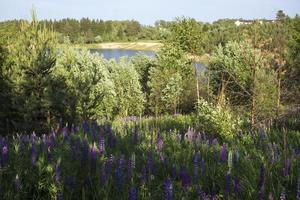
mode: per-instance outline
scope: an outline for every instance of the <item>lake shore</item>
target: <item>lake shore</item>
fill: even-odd
[[[135,42],[106,42],[102,43],[84,44],[71,44],[72,47],[77,48],[97,49],[119,49],[128,50],[147,51],[152,51],[157,52],[163,45],[161,42],[157,41],[139,41]],[[204,54],[200,56],[198,56],[188,55],[189,58],[197,62],[208,64],[210,56],[209,54]]]
[[[157,51],[161,48],[163,44],[157,41],[139,41],[135,42],[108,42],[92,44],[76,44],[71,46],[74,46],[75,48],[79,48],[98,49],[120,49],[131,50],[150,51]]]

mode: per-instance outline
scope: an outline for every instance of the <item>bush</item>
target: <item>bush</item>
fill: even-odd
[[[197,111],[197,112],[194,119],[196,124],[196,126],[209,133],[214,134],[215,134],[223,139],[227,140],[231,140],[234,136],[240,130],[242,121],[239,118],[235,117],[229,109],[219,106],[214,106],[203,99],[201,99],[198,104]]]

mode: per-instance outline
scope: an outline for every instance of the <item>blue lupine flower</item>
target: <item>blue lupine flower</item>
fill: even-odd
[[[199,168],[200,160],[199,155],[197,152],[194,156],[193,160],[194,170],[194,176],[196,180],[199,178]]]
[[[123,185],[123,174],[122,169],[121,169],[118,167],[115,172],[115,180],[118,191],[122,191]]]
[[[164,184],[165,198],[165,200],[172,200],[173,198],[173,186],[171,181],[168,177]]]
[[[99,150],[100,154],[104,154],[105,152],[105,138],[102,136],[101,135],[99,142]]]
[[[174,180],[175,179],[177,175],[177,171],[176,166],[177,165],[173,164],[171,172],[171,178]]]
[[[297,192],[296,196],[297,200],[300,200],[300,175],[298,176],[297,187]]]
[[[105,171],[107,175],[111,174],[113,161],[113,155],[111,154],[109,158],[105,161]]]
[[[143,166],[141,172],[141,184],[144,185],[147,181],[148,177],[147,179],[147,171],[146,166]]]
[[[234,189],[236,196],[239,196],[241,192],[241,187],[240,180],[237,178],[235,178],[234,183]]]
[[[131,157],[128,161],[128,163],[127,176],[128,180],[131,180],[133,172],[133,163]]]
[[[137,188],[133,186],[131,188],[130,186],[129,193],[129,200],[137,200],[138,199],[138,195]]]
[[[97,161],[97,148],[95,142],[91,149],[90,155],[91,159],[91,172],[93,175],[96,171]]]
[[[55,179],[58,184],[61,180],[61,173],[60,160],[58,160],[57,164],[56,162],[55,171]]]
[[[181,180],[182,186],[185,190],[186,189],[191,185],[191,178],[188,173],[186,169],[183,167],[180,168],[180,173],[179,173]]]
[[[228,173],[225,178],[225,196],[228,197],[230,193],[231,187],[231,175],[232,174]]]
[[[203,200],[208,200],[209,198],[207,194],[202,190],[200,186],[199,187],[198,185],[196,190],[199,198]]]
[[[161,137],[160,133],[158,133],[157,140],[157,147],[158,151],[161,151],[163,148],[164,143]]]
[[[108,177],[107,178],[107,174],[106,171],[103,167],[100,174],[100,182],[102,185],[106,185]]]
[[[82,126],[84,133],[89,133],[90,129],[89,125],[87,121],[84,121],[83,125],[82,123]]]
[[[226,160],[227,162],[227,149],[225,144],[223,144],[221,148],[221,154],[220,152],[221,156],[221,160],[225,162]]]
[[[31,161],[32,165],[35,165],[38,159],[38,153],[36,145],[33,143],[31,149]]]
[[[6,167],[8,164],[8,149],[7,145],[4,145],[1,149],[0,155],[1,155],[0,160],[1,164],[0,162],[2,168]]]
[[[261,165],[260,174],[259,182],[258,185],[259,195],[259,199],[261,200],[265,199],[264,197],[264,195],[265,197],[264,192],[265,178],[266,174],[264,165]]]
[[[15,191],[16,193],[20,191],[21,187],[21,182],[19,178],[18,174],[17,174],[13,182],[14,193]]]

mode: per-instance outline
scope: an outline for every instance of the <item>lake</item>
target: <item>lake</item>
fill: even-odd
[[[90,49],[90,52],[95,53],[97,53],[103,55],[104,58],[109,59],[114,59],[117,61],[119,61],[121,57],[126,57],[130,58],[131,57],[139,54],[143,54],[150,57],[153,57],[157,54],[153,51],[137,50],[118,49]],[[204,64],[200,63],[195,63],[196,66],[200,73],[206,70],[206,68]]]

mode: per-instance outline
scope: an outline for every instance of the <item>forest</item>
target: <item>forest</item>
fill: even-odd
[[[17,20],[0,22],[0,195],[6,199],[167,199],[300,199],[300,16],[290,17],[278,10],[275,21],[254,20],[249,24],[236,25],[233,19],[224,19],[209,23],[203,23],[189,17],[179,17],[172,21],[159,20],[152,26],[145,26],[134,20],[118,21],[93,20],[86,18],[39,21],[33,10],[31,21]],[[123,57],[120,61],[107,59],[84,48],[74,49],[70,44],[98,43],[111,41],[136,41],[141,40],[159,40],[163,45],[153,58],[141,54],[130,58]],[[199,56],[208,56],[205,70],[199,72],[194,64]]]

